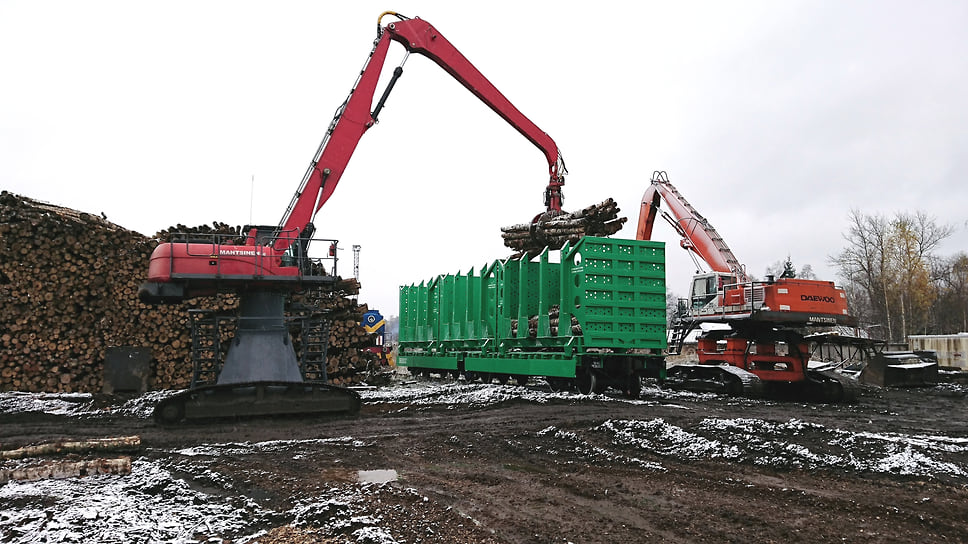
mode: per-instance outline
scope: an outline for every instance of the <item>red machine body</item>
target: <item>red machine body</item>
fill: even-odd
[[[728,324],[729,328],[711,329],[697,339],[697,353],[700,365],[718,366],[727,365],[740,371],[715,371],[707,369],[669,367],[669,376],[685,376],[683,381],[698,384],[705,390],[713,389],[710,383],[720,384],[729,392],[736,392],[758,381],[776,385],[810,382],[826,401],[844,395],[844,387],[838,378],[831,376],[813,376],[808,368],[810,351],[798,328],[841,325],[856,326],[856,317],[849,315],[845,291],[829,281],[769,277],[766,281],[750,281],[745,269],[713,226],[699,214],[669,181],[665,172],[655,172],[642,200],[637,233],[637,239],[651,240],[655,220],[660,214],[682,237],[680,245],[706,263],[713,271],[693,276],[688,298],[680,301],[679,314],[675,317],[673,345],[679,351],[686,335],[704,323]],[[663,200],[671,211],[671,215],[658,207]]]
[[[560,211],[566,169],[558,148],[553,139],[524,115],[432,25],[418,18],[409,19],[390,11],[379,16],[378,35],[368,59],[347,99],[337,112],[312,162],[278,227],[249,228],[243,243],[225,238],[203,243],[188,241],[161,244],[153,251],[147,279],[139,294],[145,302],[173,302],[218,291],[254,287],[278,287],[297,288],[301,285],[330,281],[321,264],[308,259],[307,251],[312,232],[311,220],[332,195],[362,135],[375,124],[389,94],[402,72],[402,66],[397,68],[377,104],[373,107],[373,99],[391,40],[401,43],[409,53],[417,53],[431,59],[510,124],[542,151],[548,163],[550,179],[545,192],[545,205],[548,211]],[[400,20],[381,26],[385,15],[395,16]]]
[[[750,281],[745,269],[713,226],[693,208],[669,181],[665,172],[656,172],[650,185],[643,196],[636,239],[650,240],[656,217],[662,215],[682,237],[680,245],[700,258],[711,268],[711,272],[694,276],[684,314],[692,320],[710,322],[727,322],[741,320],[754,320],[782,325],[801,326],[826,325],[855,325],[857,320],[848,313],[845,291],[829,281],[788,278],[771,278],[766,281]],[[672,212],[671,216],[658,208],[661,201],[665,202]]]

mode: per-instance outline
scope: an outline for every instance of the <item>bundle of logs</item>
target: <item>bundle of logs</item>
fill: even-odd
[[[618,217],[619,209],[615,201],[610,198],[600,203],[587,207],[577,212],[568,213],[564,212],[557,213],[549,212],[538,218],[535,222],[515,225],[501,228],[505,246],[518,252],[518,255],[528,254],[535,255],[547,247],[551,249],[559,249],[567,242],[576,242],[584,236],[609,236],[619,231],[628,219],[624,217]]]
[[[124,346],[147,347],[152,351],[150,385],[151,389],[187,388],[192,380],[190,308],[203,308],[232,313],[238,303],[238,297],[228,293],[167,306],[150,306],[138,301],[137,292],[146,275],[150,254],[158,243],[170,240],[176,232],[191,232],[238,236],[241,229],[220,223],[193,228],[178,225],[149,238],[109,222],[104,217],[44,203],[4,191],[0,193],[0,307],[0,390],[63,392],[101,392],[104,385],[104,361],[107,348]],[[360,288],[354,279],[339,283],[338,290],[319,300],[323,310],[336,316],[338,325],[331,327],[328,355],[336,365],[330,375],[344,383],[354,383],[357,368],[364,368],[362,352],[375,341],[353,326],[367,309],[352,298]]]
[[[550,336],[559,336],[560,306],[554,305],[549,308],[549,314]],[[566,334],[561,334],[561,336],[582,336],[583,332],[581,326],[576,317],[572,314],[570,322],[570,328]],[[538,336],[538,315],[533,315],[528,317],[528,337],[535,338]],[[511,319],[511,333],[512,337],[517,337],[518,323],[519,319]]]

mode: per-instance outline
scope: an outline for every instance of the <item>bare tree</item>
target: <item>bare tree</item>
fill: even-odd
[[[887,340],[905,339],[909,330],[928,329],[930,307],[938,295],[936,282],[932,281],[931,266],[937,258],[934,253],[941,242],[952,234],[953,228],[920,211],[910,214],[899,212],[890,220],[880,215],[867,215],[855,209],[850,211],[848,232],[843,235],[848,245],[831,260],[842,280],[852,287],[847,291],[855,297],[848,302],[854,307],[864,307],[858,296],[864,295],[871,311],[870,320],[885,326]]]
[[[888,244],[889,222],[881,215],[867,215],[856,209],[850,211],[848,231],[842,236],[847,244],[840,253],[830,259],[831,264],[838,270],[838,274],[848,287],[848,302],[852,308],[869,307],[869,314],[864,316],[869,324],[883,324],[886,328],[886,337],[891,338],[891,324],[887,294],[890,278],[885,272],[888,255],[887,248]],[[865,299],[866,304],[862,304],[861,298]]]

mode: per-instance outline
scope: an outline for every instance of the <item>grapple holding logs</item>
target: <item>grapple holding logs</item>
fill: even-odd
[[[590,206],[576,212],[548,211],[536,217],[532,222],[514,225],[502,228],[502,237],[506,246],[522,254],[536,255],[545,248],[559,249],[569,242],[573,244],[586,235],[600,237],[609,236],[618,232],[627,220],[627,218],[617,216],[620,210],[614,200],[610,198],[600,203]]]

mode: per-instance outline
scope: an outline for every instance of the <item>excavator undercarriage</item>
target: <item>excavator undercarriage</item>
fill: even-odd
[[[739,321],[727,329],[713,329],[697,337],[697,349],[698,363],[678,363],[668,365],[666,384],[669,388],[702,392],[711,392],[739,396],[826,403],[856,402],[859,388],[854,381],[831,369],[813,369],[809,368],[810,352],[807,341],[797,330],[757,322]],[[680,353],[685,333],[679,332],[679,343],[671,345],[673,352]],[[690,329],[696,328],[697,323],[684,324],[681,320],[676,327]]]
[[[240,293],[239,313],[223,314],[209,310],[191,310],[193,377],[191,387],[160,402],[153,412],[155,421],[166,426],[186,420],[205,420],[222,418],[306,414],[356,414],[360,408],[360,397],[355,391],[327,384],[326,357],[328,338],[328,320],[319,308],[303,307],[297,315],[289,315],[285,309],[288,293],[263,290]]]

